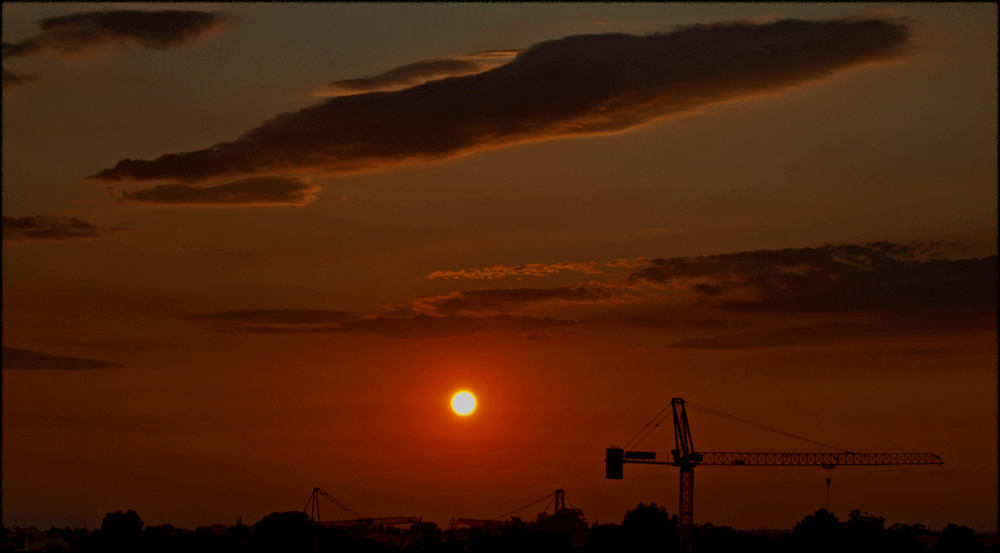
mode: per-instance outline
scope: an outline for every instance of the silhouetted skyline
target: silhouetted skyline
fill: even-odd
[[[418,521],[406,526],[365,524],[341,525],[321,524],[304,511],[272,512],[251,525],[237,519],[236,525],[216,524],[191,530],[169,525],[147,526],[135,510],[108,512],[99,529],[75,528],[5,528],[4,549],[59,551],[95,551],[108,552],[149,551],[185,553],[189,551],[227,552],[278,551],[290,552],[415,551],[567,552],[678,551],[679,517],[655,503],[640,503],[625,513],[621,523],[588,524],[583,511],[563,506],[544,511],[533,518],[512,517],[502,520],[453,520],[445,527],[429,521]],[[708,523],[697,524],[692,532],[696,550],[703,553],[738,551],[766,553],[799,552],[813,553],[858,552],[899,553],[985,553],[998,550],[997,533],[980,533],[963,525],[950,524],[937,531],[920,524],[887,524],[884,518],[855,509],[843,520],[833,513],[821,508],[796,523],[793,528],[740,530]]]

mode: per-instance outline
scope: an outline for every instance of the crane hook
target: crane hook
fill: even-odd
[[[822,468],[825,468],[827,472],[827,476],[826,481],[827,486],[826,509],[828,513],[830,510],[830,489],[832,478],[831,480],[833,465],[827,465]]]

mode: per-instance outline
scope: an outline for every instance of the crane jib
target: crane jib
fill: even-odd
[[[622,452],[617,448],[608,448],[606,460],[609,473],[615,473],[613,467],[625,463],[667,465],[693,464],[697,465],[736,466],[842,466],[939,465],[944,464],[940,457],[932,453],[794,453],[750,452],[702,452],[697,454],[701,459],[688,458],[682,461],[657,461],[655,452]]]

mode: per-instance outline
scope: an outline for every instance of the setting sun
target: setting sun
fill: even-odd
[[[458,414],[464,416],[471,414],[476,408],[476,399],[470,392],[462,391],[455,394],[452,399],[451,402],[452,409]]]

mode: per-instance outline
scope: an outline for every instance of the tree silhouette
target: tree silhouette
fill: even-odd
[[[252,539],[253,551],[272,552],[304,553],[313,551],[315,538],[313,524],[308,515],[297,511],[275,512],[268,515],[254,525],[252,532]]]
[[[636,508],[627,512],[622,522],[622,532],[625,549],[633,551],[661,551],[672,552],[678,549],[677,532],[678,519],[676,515],[670,516],[664,507],[659,506],[655,503],[646,504],[640,503]]]
[[[960,526],[952,523],[947,525],[940,535],[937,541],[932,549],[932,553],[972,553],[986,550],[972,529],[963,525]]]
[[[847,550],[862,553],[882,553],[890,550],[890,536],[885,527],[885,518],[873,516],[856,509],[849,514],[847,521],[844,524],[844,540]]]
[[[831,553],[843,550],[844,528],[837,517],[825,509],[819,509],[812,515],[808,515],[794,527],[792,534],[793,541],[797,549],[809,553]]]
[[[100,534],[100,541],[103,549],[111,553],[121,553],[139,551],[140,547],[141,534],[144,523],[134,509],[123,513],[120,509],[113,513],[107,513],[102,522]]]

